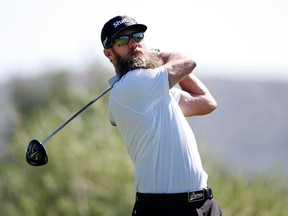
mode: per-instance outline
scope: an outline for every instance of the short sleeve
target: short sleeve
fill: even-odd
[[[181,96],[181,92],[182,90],[178,88],[174,87],[170,89],[170,93],[176,101],[178,103],[179,103]]]

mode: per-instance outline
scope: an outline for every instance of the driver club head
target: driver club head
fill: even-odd
[[[27,163],[33,166],[41,166],[47,164],[48,160],[48,157],[45,149],[43,145],[37,140],[33,139],[27,146],[26,155],[26,159]]]

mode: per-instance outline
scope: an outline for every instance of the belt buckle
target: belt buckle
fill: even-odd
[[[204,189],[202,190],[190,192],[188,194],[188,202],[192,202],[201,201],[205,199],[205,193]]]

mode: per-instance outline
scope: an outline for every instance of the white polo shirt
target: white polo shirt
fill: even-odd
[[[178,104],[180,97],[180,89],[176,88],[169,89],[168,73],[164,67],[153,69],[139,69],[131,71],[122,77],[119,81],[114,84],[110,97],[108,112],[109,120],[117,125],[120,134],[125,143],[128,152],[134,164],[135,170],[135,188],[137,192],[146,193],[178,193],[192,191],[201,189],[207,186],[207,174],[203,169],[195,138],[191,129]]]

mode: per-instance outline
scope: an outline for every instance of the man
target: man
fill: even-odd
[[[144,33],[147,29],[147,25],[139,24],[132,18],[127,16],[116,16],[104,24],[101,34],[101,39],[105,55],[114,66],[118,80],[114,82],[109,102],[108,113],[111,123],[117,127],[135,167],[135,179],[136,199],[132,215],[146,215],[150,216],[157,215],[173,216],[198,215],[221,215],[221,211],[212,194],[212,190],[207,185],[208,176],[203,169],[194,135],[185,117],[208,114],[216,108],[216,102],[202,82],[191,73],[197,65],[192,59],[180,53],[174,52],[162,52],[148,49],[144,41]]]

